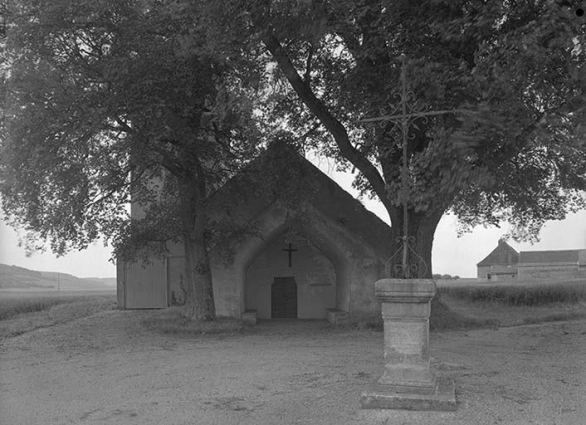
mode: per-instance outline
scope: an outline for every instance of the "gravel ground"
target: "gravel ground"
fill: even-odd
[[[448,413],[370,410],[359,409],[360,393],[383,372],[382,333],[332,330],[322,321],[279,321],[260,323],[252,335],[188,337],[153,334],[141,327],[140,322],[149,312],[106,311],[73,322],[34,331],[0,342],[0,425],[103,424],[260,424],[581,424],[586,424],[586,321],[582,320],[488,330],[436,333],[431,338],[432,362],[437,373],[455,380],[459,409]]]

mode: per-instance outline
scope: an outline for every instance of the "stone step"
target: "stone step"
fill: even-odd
[[[242,313],[241,317],[243,321],[247,324],[252,325],[256,325],[257,323],[257,310],[246,310],[246,311]]]
[[[334,325],[342,325],[348,323],[349,317],[348,312],[335,308],[326,309],[326,316],[328,321]]]

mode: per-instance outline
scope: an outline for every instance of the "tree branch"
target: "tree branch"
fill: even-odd
[[[156,144],[151,144],[150,148],[156,153],[160,155],[160,165],[167,170],[171,174],[177,177],[181,177],[185,175],[187,170],[186,171],[172,154],[163,148],[155,145]]]
[[[120,125],[120,128],[116,128],[119,130],[124,129],[122,130],[128,133],[132,133],[132,129],[123,119],[118,116],[115,117],[116,122]]]
[[[306,68],[304,76],[304,80],[307,85],[310,86],[311,78],[311,71],[314,48],[313,43],[310,43],[307,61],[306,62]]]
[[[229,155],[233,158],[237,158],[237,156],[229,146],[229,145],[224,142],[221,138],[220,136],[222,132],[221,131],[217,124],[217,123],[212,121],[212,125],[213,129],[212,132],[214,139],[219,146],[221,147],[225,154]]]
[[[361,171],[386,207],[391,205],[390,201],[387,196],[384,180],[374,165],[359,151],[351,144],[347,131],[340,121],[335,118],[324,103],[312,92],[310,88],[299,74],[278,40],[274,34],[268,30],[263,33],[262,38],[263,42],[278,64],[280,68],[295,91],[302,101],[309,109],[322,123],[331,134],[339,148],[342,156],[352,163],[357,169]]]
[[[306,132],[297,139],[299,140],[303,140],[316,131],[321,125],[321,123],[316,123]]]

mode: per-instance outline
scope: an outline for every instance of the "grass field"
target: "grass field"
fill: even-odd
[[[586,283],[582,282],[530,285],[472,285],[439,287],[441,303],[434,303],[430,322],[432,331],[442,331],[518,325],[543,322],[586,318]],[[54,291],[30,292],[0,291],[0,340],[39,328],[51,326],[88,316],[101,311],[116,309],[115,292],[91,291],[78,291],[58,292]],[[164,310],[154,310],[142,322],[147,329],[157,332],[184,335],[246,332],[250,329],[239,320],[223,319],[210,323],[197,323],[186,321],[177,307]],[[348,326],[361,329],[382,330],[382,321],[379,315],[365,317],[353,316]]]
[[[0,291],[0,340],[34,330],[39,328],[52,326],[91,315],[100,311],[114,309],[116,305],[116,297],[114,292],[108,291],[73,291],[61,292],[53,291],[31,292]]]
[[[491,303],[501,304],[509,306],[539,306],[550,305],[558,303],[566,303],[573,304],[581,302],[586,302],[586,282],[580,281],[576,282],[545,283],[532,285],[526,284],[473,285],[440,287],[440,293],[444,296],[474,303]]]
[[[465,317],[480,318],[497,326],[512,326],[526,324],[586,318],[586,282],[549,282],[530,285],[526,283],[521,284],[473,285],[441,287],[440,292],[442,301],[449,306],[452,311]]]

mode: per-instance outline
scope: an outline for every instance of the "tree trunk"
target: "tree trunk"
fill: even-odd
[[[191,319],[213,321],[216,317],[211,271],[206,238],[207,213],[205,193],[205,185],[200,182],[194,183],[190,180],[180,183],[179,193],[182,209],[183,240],[185,255],[185,271],[187,288],[186,297],[186,314]]]
[[[389,213],[391,220],[394,238],[394,243],[399,250],[400,245],[396,243],[396,239],[403,236],[403,225],[402,208],[394,205],[388,195],[388,189],[385,182],[394,180],[391,178],[383,179],[384,175],[390,176],[394,173],[388,170],[381,175],[379,171],[369,159],[352,144],[346,128],[332,112],[324,101],[313,92],[308,80],[303,79],[289,56],[287,48],[283,46],[273,31],[264,27],[259,14],[254,24],[262,30],[262,40],[283,73],[301,100],[320,121],[333,137],[338,147],[340,154],[355,166],[369,182],[372,189],[377,195]],[[409,210],[409,235],[415,239],[412,245],[413,251],[408,252],[408,263],[414,266],[410,277],[431,278],[431,252],[434,233],[444,210],[431,212],[426,214]],[[404,255],[399,251],[399,255],[394,255],[389,265],[392,272],[402,265]],[[381,159],[381,164],[383,169],[397,166],[397,161],[393,160],[387,164]],[[385,136],[380,143],[381,151],[385,150],[388,140]],[[439,200],[443,206],[445,201]],[[383,61],[388,61],[385,55]],[[420,131],[420,137],[425,133]],[[372,67],[369,63],[365,67]]]
[[[407,273],[403,270],[403,207],[392,207],[389,212],[392,225],[392,235],[395,248],[390,261],[387,265],[387,270],[391,276],[399,278],[405,277],[410,278],[432,278],[432,251],[434,235],[436,229],[444,212],[437,212],[427,213],[408,210],[408,239],[407,262],[408,266]]]

